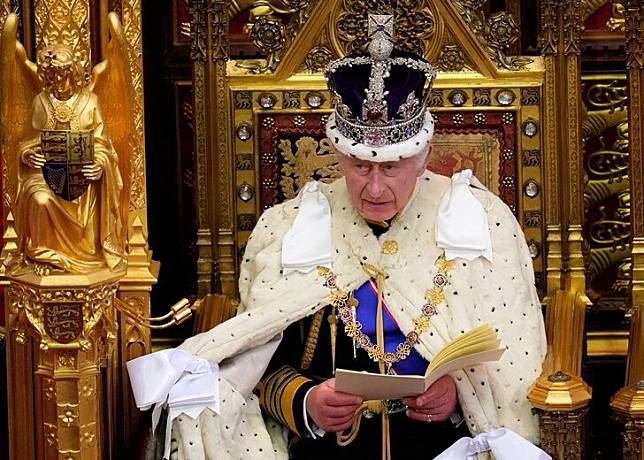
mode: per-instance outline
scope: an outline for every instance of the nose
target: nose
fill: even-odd
[[[366,187],[369,197],[374,199],[378,198],[382,195],[385,190],[382,171],[378,167],[374,167],[369,173],[368,181]]]

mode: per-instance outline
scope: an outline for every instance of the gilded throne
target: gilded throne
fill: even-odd
[[[627,197],[628,183],[625,131],[612,136],[619,141],[591,158],[598,160],[586,194],[580,168],[583,138],[602,146],[602,128],[593,115],[586,120],[579,100],[594,88],[605,86],[614,96],[607,102],[594,99],[601,118],[614,128],[641,111],[641,95],[631,88],[630,111],[622,110],[625,90],[641,73],[641,52],[636,32],[641,29],[642,7],[632,0],[619,5],[599,0],[564,2],[541,1],[542,40],[534,56],[517,56],[520,47],[516,40],[521,8],[531,11],[530,22],[539,13],[524,2],[504,2],[507,11],[491,11],[489,2],[441,1],[378,3],[383,12],[405,7],[398,40],[423,52],[442,72],[430,101],[438,126],[433,170],[445,173],[468,166],[513,209],[528,238],[536,275],[550,317],[548,323],[553,360],[547,364],[551,373],[534,396],[537,408],[555,387],[571,404],[543,406],[543,443],[560,458],[579,458],[583,449],[583,419],[589,391],[574,377],[581,375],[582,343],[587,343],[589,353],[609,353],[616,336],[620,355],[626,355],[626,331],[583,332],[587,293],[595,300],[608,296],[600,282],[608,271],[619,265],[618,288],[632,296],[632,305],[641,304],[641,224],[633,225],[631,248],[623,230],[632,222],[644,221],[637,205],[628,216],[628,206],[643,202],[639,188]],[[235,298],[239,263],[250,231],[264,208],[293,195],[309,177],[331,180],[338,174],[320,125],[330,108],[321,68],[334,57],[365,42],[358,25],[366,16],[366,2],[340,1],[229,2],[218,0],[177,1],[172,4],[174,43],[193,71],[192,78],[176,82],[177,100],[190,109],[177,130],[183,130],[192,141],[179,146],[195,162],[188,179],[194,179],[197,279],[199,296],[219,291]],[[152,278],[145,239],[146,229],[142,139],[142,77],[132,100],[139,104],[132,172],[130,209],[133,213],[128,224],[129,267],[133,269],[118,297],[144,312],[147,298],[139,280]],[[608,25],[622,43],[629,37],[628,80],[623,74],[617,83],[585,79],[580,95],[580,48],[594,32],[607,41]],[[636,458],[642,425],[634,422],[631,403],[640,393],[629,386],[641,378],[641,339],[632,338],[627,390],[615,400],[628,421],[624,454]],[[597,213],[607,197],[620,195],[620,203],[605,207],[601,225],[590,226],[600,247],[590,248],[590,276],[584,277],[583,201],[596,206]],[[150,350],[150,334],[138,323],[122,316],[119,322],[125,326],[117,348],[123,357],[132,357]],[[116,382],[116,412],[126,421],[114,429],[115,449],[130,437],[136,416],[125,384]],[[132,48],[140,50],[140,3],[113,0],[101,2],[122,11]],[[235,312],[228,302],[213,310],[210,297],[200,302],[197,331],[218,322]],[[47,33],[49,7],[66,2],[44,0],[22,7],[37,19],[32,41]],[[5,251],[15,245],[13,216],[5,215]],[[630,150],[640,151],[641,125],[630,123]],[[21,2],[0,2],[2,17]],[[641,184],[641,171],[636,168],[629,173],[633,184]],[[641,323],[640,309],[634,308],[631,316],[634,327]],[[92,35],[105,28],[98,22],[92,22]],[[140,62],[129,67],[140,77]],[[86,6],[87,17],[91,16],[89,2],[76,2]],[[582,123],[583,136],[574,128]]]
[[[500,11],[492,14],[481,6],[463,2],[426,2],[404,6],[406,12],[397,24],[399,45],[421,51],[440,71],[429,105],[438,124],[431,170],[444,174],[468,167],[513,210],[526,234],[541,295],[547,307],[547,328],[551,350],[542,379],[535,386],[530,397],[537,411],[542,411],[542,444],[559,458],[576,458],[583,450],[584,421],[591,390],[580,377],[585,344],[584,313],[589,304],[584,276],[583,211],[584,180],[579,162],[582,136],[575,137],[563,129],[581,124],[582,111],[577,82],[581,75],[578,48],[582,29],[565,25],[570,17],[587,20],[602,7],[598,3],[560,5],[544,1],[540,8],[543,31],[540,56],[515,56],[517,27],[511,15]],[[197,145],[197,172],[206,175],[211,171],[228,171],[208,184],[220,197],[217,210],[200,207],[200,242],[198,254],[200,293],[210,291],[209,264],[216,264],[218,285],[225,294],[235,297],[237,268],[249,234],[262,210],[295,194],[310,177],[330,182],[338,174],[322,127],[329,108],[329,96],[320,78],[321,68],[332,59],[365,44],[364,31],[359,27],[368,10],[362,2],[340,1],[298,4],[298,15],[265,14],[261,21],[230,10],[230,37],[210,37],[215,50],[196,48],[192,65],[197,89],[202,87],[221,110],[210,111],[198,97],[194,99],[196,114],[216,114],[217,129],[195,126],[196,139],[212,135],[212,144]],[[252,44],[265,59],[232,58]],[[234,25],[243,23],[250,36],[241,41]],[[565,93],[570,100],[570,110],[563,108],[558,98]],[[227,74],[227,81],[213,80],[208,76]],[[379,5],[383,13],[398,7]],[[216,163],[205,160],[210,153],[217,157]],[[553,405],[553,394],[562,397]],[[213,58],[214,69],[205,64]],[[221,126],[233,132],[231,138]],[[215,247],[215,256],[206,250]],[[223,19],[215,22],[225,28]]]

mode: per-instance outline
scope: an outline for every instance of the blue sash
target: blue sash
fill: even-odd
[[[375,345],[377,343],[376,330],[377,292],[375,284],[371,281],[368,281],[355,291],[354,296],[358,300],[357,315],[357,319],[362,325],[362,332],[368,336]],[[385,344],[385,352],[391,352],[395,353],[397,346],[406,339],[396,323],[383,300],[383,324]],[[393,364],[393,369],[396,374],[411,375],[423,375],[429,363],[416,351],[413,347],[411,353],[407,358]]]

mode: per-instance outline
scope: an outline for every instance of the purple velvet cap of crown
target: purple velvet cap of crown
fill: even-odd
[[[342,99],[342,103],[348,106],[353,118],[362,119],[362,106],[366,95],[366,91],[369,87],[369,79],[371,72],[371,64],[357,64],[345,65],[338,67],[332,72],[327,72],[328,86],[333,95],[338,94]],[[427,78],[423,70],[410,68],[403,65],[392,65],[389,73],[389,77],[385,78],[385,91],[389,92],[384,98],[387,103],[389,124],[399,117],[398,108],[406,101],[409,94],[413,92],[419,101],[426,101],[424,94]],[[400,50],[394,50],[389,58],[409,58],[419,62],[427,63],[423,58],[413,53]],[[349,59],[369,55],[361,53],[352,53],[345,57]]]
[[[346,155],[370,161],[394,161],[426,152],[433,133],[433,119],[426,109],[426,103],[435,75],[434,69],[422,57],[406,51],[394,50],[386,58],[378,59],[366,54],[354,53],[330,63],[326,70],[326,75],[333,100],[334,112],[327,122],[326,131],[335,148]]]

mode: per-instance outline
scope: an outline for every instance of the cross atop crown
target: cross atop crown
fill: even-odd
[[[381,39],[385,39],[391,41],[394,39],[394,19],[393,15],[386,15],[368,14],[368,40]]]

